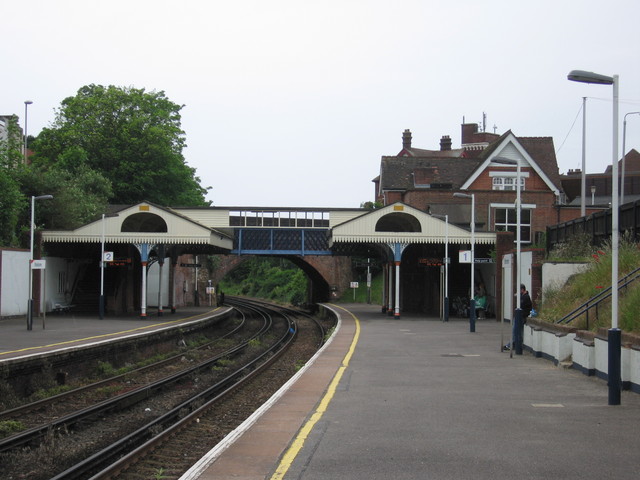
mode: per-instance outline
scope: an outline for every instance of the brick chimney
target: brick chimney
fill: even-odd
[[[462,135],[461,144],[463,145],[471,143],[475,143],[474,138],[473,140],[474,135],[478,132],[478,123],[473,123],[471,124],[462,124]]]
[[[403,149],[410,149],[411,147],[412,141],[412,137],[411,133],[409,129],[405,129],[403,133],[402,140]]]
[[[452,142],[450,136],[446,135],[443,135],[440,141],[440,150],[443,151],[450,151],[452,146]]]

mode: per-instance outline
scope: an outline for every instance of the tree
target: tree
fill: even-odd
[[[27,206],[26,198],[22,195],[19,184],[14,177],[15,170],[20,167],[23,157],[21,150],[22,146],[22,136],[18,125],[16,115],[3,118],[0,140],[0,246],[16,246],[18,241],[17,234],[17,229],[21,211]]]
[[[32,145],[35,164],[62,169],[86,168],[100,173],[111,182],[112,194],[108,201],[117,204],[131,204],[146,200],[163,205],[198,206],[206,204],[204,197],[208,189],[202,187],[194,169],[187,165],[182,153],[185,143],[185,135],[181,127],[180,106],[170,101],[163,92],[147,92],[143,89],[96,85],[92,84],[79,89],[76,95],[63,100],[51,127],[43,129]]]

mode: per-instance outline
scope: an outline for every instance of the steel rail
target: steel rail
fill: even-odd
[[[188,400],[175,407],[165,414],[114,443],[52,478],[51,480],[62,480],[85,479],[88,473],[93,472],[105,465],[101,471],[90,477],[92,480],[112,478],[132,463],[136,462],[142,454],[151,450],[164,441],[171,435],[195,419],[199,413],[221,399],[265,369],[290,345],[297,333],[297,326],[287,318],[288,326],[285,333],[265,352],[228,376],[224,379]],[[255,306],[243,305],[244,308],[255,310]],[[184,409],[192,411],[183,417]],[[154,435],[158,428],[162,429],[161,433]],[[201,406],[195,407],[203,401]]]
[[[269,326],[266,320],[259,331],[241,343],[215,356],[187,369],[120,395],[95,404],[91,406],[61,417],[52,422],[28,429],[10,437],[0,440],[0,453],[23,447],[43,438],[51,431],[65,431],[77,423],[106,412],[123,410],[149,397],[152,392],[156,392],[221,360],[238,354],[248,347],[251,340],[263,335]]]

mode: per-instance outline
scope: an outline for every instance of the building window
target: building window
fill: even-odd
[[[495,213],[495,231],[508,231],[513,232],[516,236],[517,228],[517,211],[513,208],[496,208]],[[520,224],[521,228],[521,239],[522,243],[531,243],[531,210],[527,209],[521,209],[521,220]]]
[[[516,177],[506,177],[495,176],[493,179],[493,190],[516,190]],[[520,179],[521,183],[520,187],[521,191],[525,190],[525,179],[523,175]]]

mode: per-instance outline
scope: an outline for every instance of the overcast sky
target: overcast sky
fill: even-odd
[[[518,136],[552,136],[561,174],[581,166],[582,97],[587,97],[587,173],[602,173],[612,160],[612,87],[567,82],[567,73],[575,68],[620,77],[620,147],[623,114],[640,110],[640,3],[636,0],[540,0],[536,2],[449,0],[204,1],[114,0],[107,2],[72,0],[3,0],[0,14],[1,50],[0,114],[18,114],[24,127],[24,100],[33,100],[28,112],[28,133],[35,135],[52,121],[61,101],[86,84],[129,86],[164,92],[170,100],[182,106],[182,123],[188,146],[184,152],[188,164],[196,169],[204,187],[212,187],[207,198],[220,206],[273,206],[356,207],[374,197],[372,179],[378,175],[381,156],[399,153],[403,129],[411,129],[415,148],[438,149],[441,135],[451,135],[454,149],[460,146],[461,122],[481,123],[485,112],[487,131],[501,134],[510,129]],[[640,115],[627,116],[627,149],[640,149]]]

